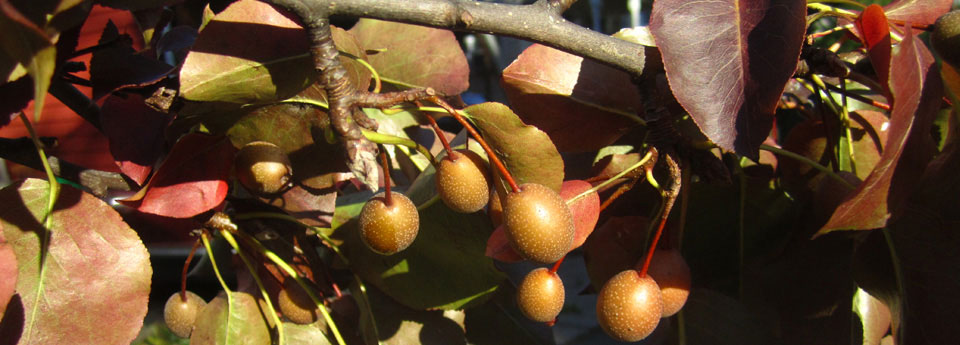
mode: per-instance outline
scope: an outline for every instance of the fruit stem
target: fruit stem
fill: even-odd
[[[437,163],[434,156],[430,153],[429,149],[410,139],[376,132],[365,129],[361,129],[364,137],[372,142],[380,144],[388,144],[396,146],[402,146],[411,148],[416,150],[427,158],[430,164],[436,167]]]
[[[489,145],[458,111],[454,109],[448,104],[440,98],[436,96],[433,96],[428,99],[438,105],[452,115],[457,121],[461,123],[464,127],[480,144],[490,159],[510,186],[513,192],[520,192],[520,188],[502,162]]]
[[[565,256],[563,256],[556,262],[554,264],[549,271],[549,273],[553,274],[556,273],[565,258]]]
[[[628,168],[611,177],[605,181],[585,191],[566,201],[566,203],[569,205],[591,193],[594,193],[603,188],[613,183],[618,179],[631,172],[643,166],[648,163],[655,153],[655,149],[651,148],[643,158],[639,161]]]
[[[195,254],[201,243],[200,239],[197,239],[194,243],[185,261],[182,272],[181,279],[181,285],[180,296],[183,303],[187,302],[186,287],[186,283],[188,271],[189,266]]]
[[[385,195],[385,200],[384,204],[388,207],[392,206],[392,195],[391,191],[390,170],[387,157],[385,148],[382,145],[380,148],[381,157],[381,161],[384,173]]]
[[[769,151],[775,154],[785,156],[802,162],[824,173],[834,179],[840,182],[851,190],[857,189],[855,188],[857,187],[851,184],[832,170],[804,156],[779,148],[764,144],[760,145],[761,150]]]
[[[428,120],[433,128],[443,147],[446,153],[446,159],[453,161],[455,158],[451,147],[443,132],[434,118],[431,116],[424,114],[424,115]]]
[[[285,344],[284,337],[283,323],[279,318],[265,287],[255,268],[247,256],[240,247],[236,240],[230,232],[224,229],[220,229],[220,234],[231,246],[237,253],[247,268],[258,287],[262,297],[267,307],[267,314],[269,314],[273,320],[276,327],[278,344]]]
[[[665,161],[669,169],[672,185],[667,189],[661,192],[663,199],[660,217],[660,222],[646,254],[643,265],[640,271],[640,277],[646,276],[648,270],[658,243],[661,236],[667,220],[674,204],[679,194],[682,182],[682,173],[680,168],[673,156],[673,153],[668,153],[660,156],[666,158]]]

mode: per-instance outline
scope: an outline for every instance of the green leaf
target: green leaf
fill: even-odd
[[[469,85],[469,68],[464,54],[453,33],[447,30],[430,28],[421,26],[363,18],[349,31],[355,35],[363,47],[370,49],[381,49],[385,51],[369,56],[369,62],[378,72],[383,80],[406,87],[431,87],[445,95],[456,95],[466,91]]]
[[[222,293],[207,304],[198,316],[191,338],[191,344],[221,344],[225,345],[246,344],[255,345],[270,344],[271,338],[265,321],[256,300],[252,295],[242,292],[232,292]]]
[[[377,323],[377,333],[380,339],[374,339],[369,316],[366,311],[370,309],[363,305],[363,299],[357,299],[361,311],[360,328],[368,343],[379,342],[388,345],[417,344],[465,344],[464,315],[462,311],[450,310],[446,311],[434,310],[414,310],[400,304],[390,298],[376,288],[368,288],[367,292],[375,319]]]
[[[199,34],[180,72],[181,95],[188,100],[203,101],[217,101],[246,104],[269,102],[288,98],[295,95],[313,83],[317,75],[308,51],[308,36],[301,26],[284,13],[261,1],[243,0],[232,4],[211,19]],[[352,35],[339,28],[333,28],[333,40],[346,51],[361,58],[366,56]],[[340,58],[353,82],[364,89],[370,75],[361,65],[342,55]]]
[[[419,234],[410,247],[394,255],[386,256],[374,253],[362,243],[356,221],[351,221],[338,229],[334,235],[343,240],[342,248],[349,259],[351,267],[364,281],[377,287],[402,304],[415,309],[460,309],[481,303],[493,292],[504,277],[494,266],[492,260],[484,255],[486,241],[493,229],[486,216],[481,213],[467,214],[456,213],[440,202],[433,202],[428,206],[423,205],[436,194],[434,187],[434,171],[432,167],[422,173],[406,193],[416,205],[421,205]],[[338,198],[334,224],[355,218],[370,194],[366,193],[358,193]]]
[[[529,183],[539,183],[559,192],[564,176],[564,163],[556,147],[548,135],[536,127],[525,124],[510,108],[500,103],[489,102],[471,106],[465,109],[482,134],[484,138],[502,160],[518,184]]]
[[[0,212],[4,238],[13,246],[19,265],[17,292],[23,300],[25,319],[19,344],[69,344],[88,343],[94,338],[98,344],[129,344],[136,336],[146,314],[152,273],[147,251],[138,236],[109,205],[91,195],[65,185],[51,218],[51,229],[44,229],[39,222],[45,212],[48,196],[48,182],[36,179],[29,179],[0,190],[0,202],[5,206]],[[41,240],[42,236],[48,236],[44,244]]]

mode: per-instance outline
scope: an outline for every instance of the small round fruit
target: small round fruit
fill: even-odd
[[[207,304],[201,297],[192,292],[186,291],[186,301],[183,301],[179,293],[173,294],[167,301],[164,308],[164,320],[169,329],[178,336],[184,338],[188,338],[192,332],[197,317],[200,312]]]
[[[243,146],[238,152],[235,158],[235,166],[237,177],[242,185],[253,194],[261,196],[275,195],[285,190],[292,179],[292,167],[288,156],[281,148],[274,144],[263,141],[254,141]]]
[[[663,304],[659,287],[649,275],[641,277],[638,271],[630,269],[618,274],[605,283],[598,296],[597,305],[597,315],[599,324],[607,334],[619,341],[634,342],[644,339],[654,331],[658,324],[662,314]]]
[[[546,268],[538,268],[528,273],[517,289],[517,302],[519,307],[522,312],[528,319],[539,322],[550,322],[554,320],[560,312],[564,303],[565,293],[563,285],[559,277],[555,272],[551,272]]]
[[[560,259],[571,249],[575,231],[572,214],[563,199],[551,189],[542,185],[533,183],[528,183],[520,186],[520,191],[508,193],[504,202],[503,218],[507,236],[516,251],[524,258],[541,263],[551,263]]]
[[[674,315],[683,307],[690,293],[691,281],[691,275],[689,267],[679,251],[675,249],[658,249],[653,255],[650,266],[647,273],[657,284],[660,287],[663,303],[662,317],[668,317]]]
[[[391,205],[386,205],[385,193],[380,193],[368,200],[361,210],[359,218],[361,238],[368,247],[375,252],[385,255],[391,255],[407,248],[416,238],[419,226],[419,215],[416,207],[411,200],[402,194],[393,192]]]
[[[436,176],[436,187],[441,200],[452,210],[462,213],[472,213],[480,210],[487,204],[489,197],[489,174],[487,170],[487,164],[477,153],[467,150],[457,150],[439,161]]]
[[[317,321],[319,317],[317,306],[302,287],[292,279],[287,279],[277,298],[280,311],[286,318],[295,323],[300,324],[311,324]]]
[[[960,67],[960,10],[955,10],[939,16],[934,25],[934,30],[930,37],[931,44],[940,57],[945,61],[954,67]]]

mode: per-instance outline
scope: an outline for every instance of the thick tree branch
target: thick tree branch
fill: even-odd
[[[637,76],[642,74],[645,59],[641,45],[617,39],[588,29],[567,21],[560,16],[564,9],[576,1],[562,0],[540,1],[530,5],[514,5],[482,2],[469,0],[425,0],[407,1],[385,0],[317,0],[304,4],[315,11],[322,9],[330,14],[380,19],[461,31],[485,33],[509,36],[547,45],[573,54],[593,59]]]

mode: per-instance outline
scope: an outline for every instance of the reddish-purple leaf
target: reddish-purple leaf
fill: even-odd
[[[3,234],[3,224],[0,222],[0,315],[3,315],[8,303],[14,295],[18,273],[18,263],[12,245],[5,242]]]
[[[670,87],[680,104],[687,110],[706,136],[722,148],[747,156],[757,157],[759,147],[768,135],[772,126],[775,108],[787,82],[794,73],[802,45],[805,29],[805,2],[792,0],[724,0],[708,2],[693,2],[685,0],[658,0],[652,9],[650,29],[660,49]]]
[[[855,22],[855,26],[868,50],[869,57],[872,65],[877,73],[878,80],[884,87],[889,94],[889,87],[888,83],[889,79],[891,52],[892,48],[889,27],[883,8],[876,4],[872,4],[862,11],[860,15]]]
[[[356,36],[364,49],[385,49],[385,51],[368,56],[368,61],[382,77],[415,87],[431,87],[440,93],[446,95],[457,95],[467,90],[469,83],[469,69],[466,58],[457,40],[451,31],[401,23],[383,21],[372,19],[361,19],[349,32]]]
[[[323,227],[330,227],[336,205],[337,191],[330,189],[325,193],[309,191],[300,186],[295,186],[285,192],[277,199],[270,200],[271,204],[281,208],[289,214],[307,225]]]
[[[144,184],[149,176],[153,166],[160,157],[164,149],[164,130],[171,120],[171,116],[154,110],[145,104],[143,97],[135,93],[130,93],[122,97],[114,95],[108,96],[101,108],[101,125],[103,133],[109,140],[111,154],[122,172],[140,185]]]
[[[592,234],[584,246],[584,256],[587,272],[594,287],[599,289],[608,279],[623,270],[634,266],[638,261],[645,250],[648,221],[645,217],[635,216],[627,216],[623,217],[611,217]]]
[[[503,104],[492,102],[488,102],[471,106],[465,109],[470,116],[484,138],[503,161],[509,171],[518,184],[529,183],[539,183],[559,192],[563,183],[564,171],[564,163],[558,151],[548,135],[534,126],[525,124],[512,110]]]
[[[187,218],[209,210],[221,204],[225,198],[228,190],[227,180],[231,171],[235,150],[226,138],[199,134],[187,134],[175,144],[166,160],[161,164],[153,178],[134,196],[122,201],[142,212],[176,218]]]
[[[104,46],[104,49],[95,50],[91,56],[90,65],[90,80],[93,85],[93,99],[98,100],[116,90],[131,87],[139,87],[154,83],[166,77],[174,68],[153,58],[138,54],[131,46],[132,42],[130,37],[126,35],[121,35],[112,21],[108,21],[98,43]]]
[[[582,245],[594,230],[599,217],[600,200],[597,192],[592,192],[577,200],[568,204],[574,218],[575,232],[574,240],[570,250],[576,249]],[[503,262],[516,262],[524,259],[512,248],[507,238],[505,229],[501,224],[491,235],[487,242],[486,255]],[[569,200],[592,188],[590,183],[580,180],[563,181],[562,189],[559,194],[565,200]]]
[[[611,144],[637,123],[626,116],[637,116],[642,107],[639,91],[625,72],[546,46],[535,44],[526,49],[514,62],[503,71],[501,83],[511,104],[524,121],[539,128],[548,134],[560,152],[594,151]]]
[[[13,246],[19,266],[17,292],[21,298],[26,316],[19,344],[78,344],[94,342],[98,344],[129,344],[137,335],[146,314],[152,274],[148,252],[137,235],[108,204],[93,196],[68,186],[63,186],[48,229],[44,230],[41,224],[48,200],[48,182],[36,179],[29,179],[0,190],[0,200],[5,205],[0,214],[5,239]],[[49,236],[41,247],[41,236]]]
[[[890,87],[896,101],[892,110],[888,138],[879,162],[874,169],[854,192],[852,196],[837,209],[827,223],[816,235],[821,235],[831,231],[844,229],[865,230],[884,227],[888,219],[906,197],[908,192],[915,188],[924,169],[935,150],[935,146],[929,133],[941,101],[943,91],[939,73],[933,68],[934,58],[923,42],[913,36],[912,31],[908,31],[891,62]]]
[[[934,23],[938,17],[950,10],[954,0],[895,0],[883,7],[888,18],[914,24],[928,25]],[[919,35],[919,32],[914,33]]]

